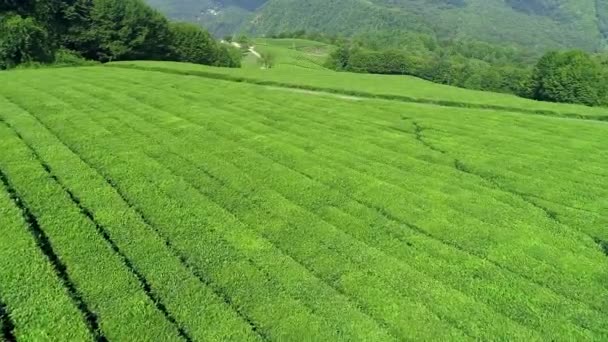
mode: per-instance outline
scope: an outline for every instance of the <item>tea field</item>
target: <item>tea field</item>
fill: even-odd
[[[606,109],[539,103],[498,94],[487,94],[440,86],[409,78],[332,73],[323,69],[230,70],[162,62],[133,62],[91,67],[0,72],[0,341],[360,341],[433,340],[590,341],[608,340],[608,125]]]

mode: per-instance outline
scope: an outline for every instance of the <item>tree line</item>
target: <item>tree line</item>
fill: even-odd
[[[582,51],[557,51],[539,55],[534,51],[513,46],[498,45],[469,39],[440,40],[431,35],[409,32],[370,32],[347,38],[315,32],[300,30],[270,36],[276,38],[300,38],[321,41],[338,46],[328,58],[326,66],[334,70],[365,73],[408,75],[419,77],[433,82],[471,89],[509,93],[528,98],[545,101],[583,104],[593,106],[608,105],[608,55],[592,54]]]
[[[600,59],[582,51],[550,52],[543,56],[534,67],[510,65],[494,65],[473,60],[456,61],[448,56],[441,56],[429,59],[421,59],[398,50],[374,51],[350,48],[342,46],[331,54],[327,66],[339,71],[345,71],[382,74],[403,74],[416,76],[438,83],[452,85],[472,89],[510,93],[533,99],[545,101],[583,104],[591,106],[608,105],[608,64],[602,63]]]
[[[140,0],[0,0],[0,69],[12,68],[22,64],[41,63],[60,63],[68,61],[89,60],[103,62],[140,59],[151,60],[165,60],[233,67],[240,66],[240,52],[215,41],[208,32],[193,24],[169,22],[164,16]]]
[[[509,93],[536,100],[582,104],[592,106],[608,105],[608,62],[605,57],[577,50],[571,51],[555,51],[546,53],[534,63],[529,63],[501,54],[502,48],[497,48],[493,52],[490,45],[485,46],[486,51],[477,56],[460,51],[453,44],[449,49],[441,48],[434,53],[421,53],[415,50],[393,48],[383,49],[372,49],[368,47],[351,43],[340,45],[330,56],[327,62],[328,67],[336,70],[367,73],[412,75],[438,83],[479,90]],[[464,44],[465,51],[472,46]]]

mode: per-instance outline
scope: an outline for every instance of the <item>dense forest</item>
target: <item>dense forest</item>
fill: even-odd
[[[297,30],[311,30],[331,34],[355,35],[363,33],[390,32],[396,35],[404,31],[431,34],[440,39],[459,39],[464,37],[491,43],[520,45],[535,51],[540,55],[549,49],[576,48],[591,52],[605,48],[608,35],[608,2],[601,0],[331,0],[146,0],[152,5],[175,18],[200,23],[218,36],[240,32],[262,36]]]
[[[184,61],[222,66],[238,66],[240,62],[240,53],[216,42],[208,32],[194,24],[169,22],[161,13],[151,8],[141,0],[1,0],[0,5],[0,69],[12,68],[22,64],[44,63],[73,64],[86,60],[103,62],[121,60],[146,59]]]

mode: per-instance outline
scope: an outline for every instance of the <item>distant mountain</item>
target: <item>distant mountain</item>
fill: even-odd
[[[145,0],[151,5],[164,13],[173,19],[200,23],[216,35],[221,35],[230,34],[242,30],[244,25],[251,19],[255,11],[263,5],[268,0]]]
[[[538,49],[561,48],[579,48],[592,51],[605,48],[608,40],[608,1],[604,0],[146,0],[173,18],[199,22],[217,35],[243,31],[262,35],[299,30],[316,31],[349,35],[372,31],[385,31],[400,32],[406,30],[433,33],[442,38],[455,38],[466,37],[496,43],[513,43]]]

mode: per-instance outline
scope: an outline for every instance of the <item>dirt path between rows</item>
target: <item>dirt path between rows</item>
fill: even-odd
[[[260,53],[256,51],[254,46],[249,46],[248,48],[248,52],[249,52],[255,56],[259,59],[263,58],[262,57]],[[235,47],[241,49],[242,47],[242,45],[240,43],[236,42],[231,42],[230,44]]]

